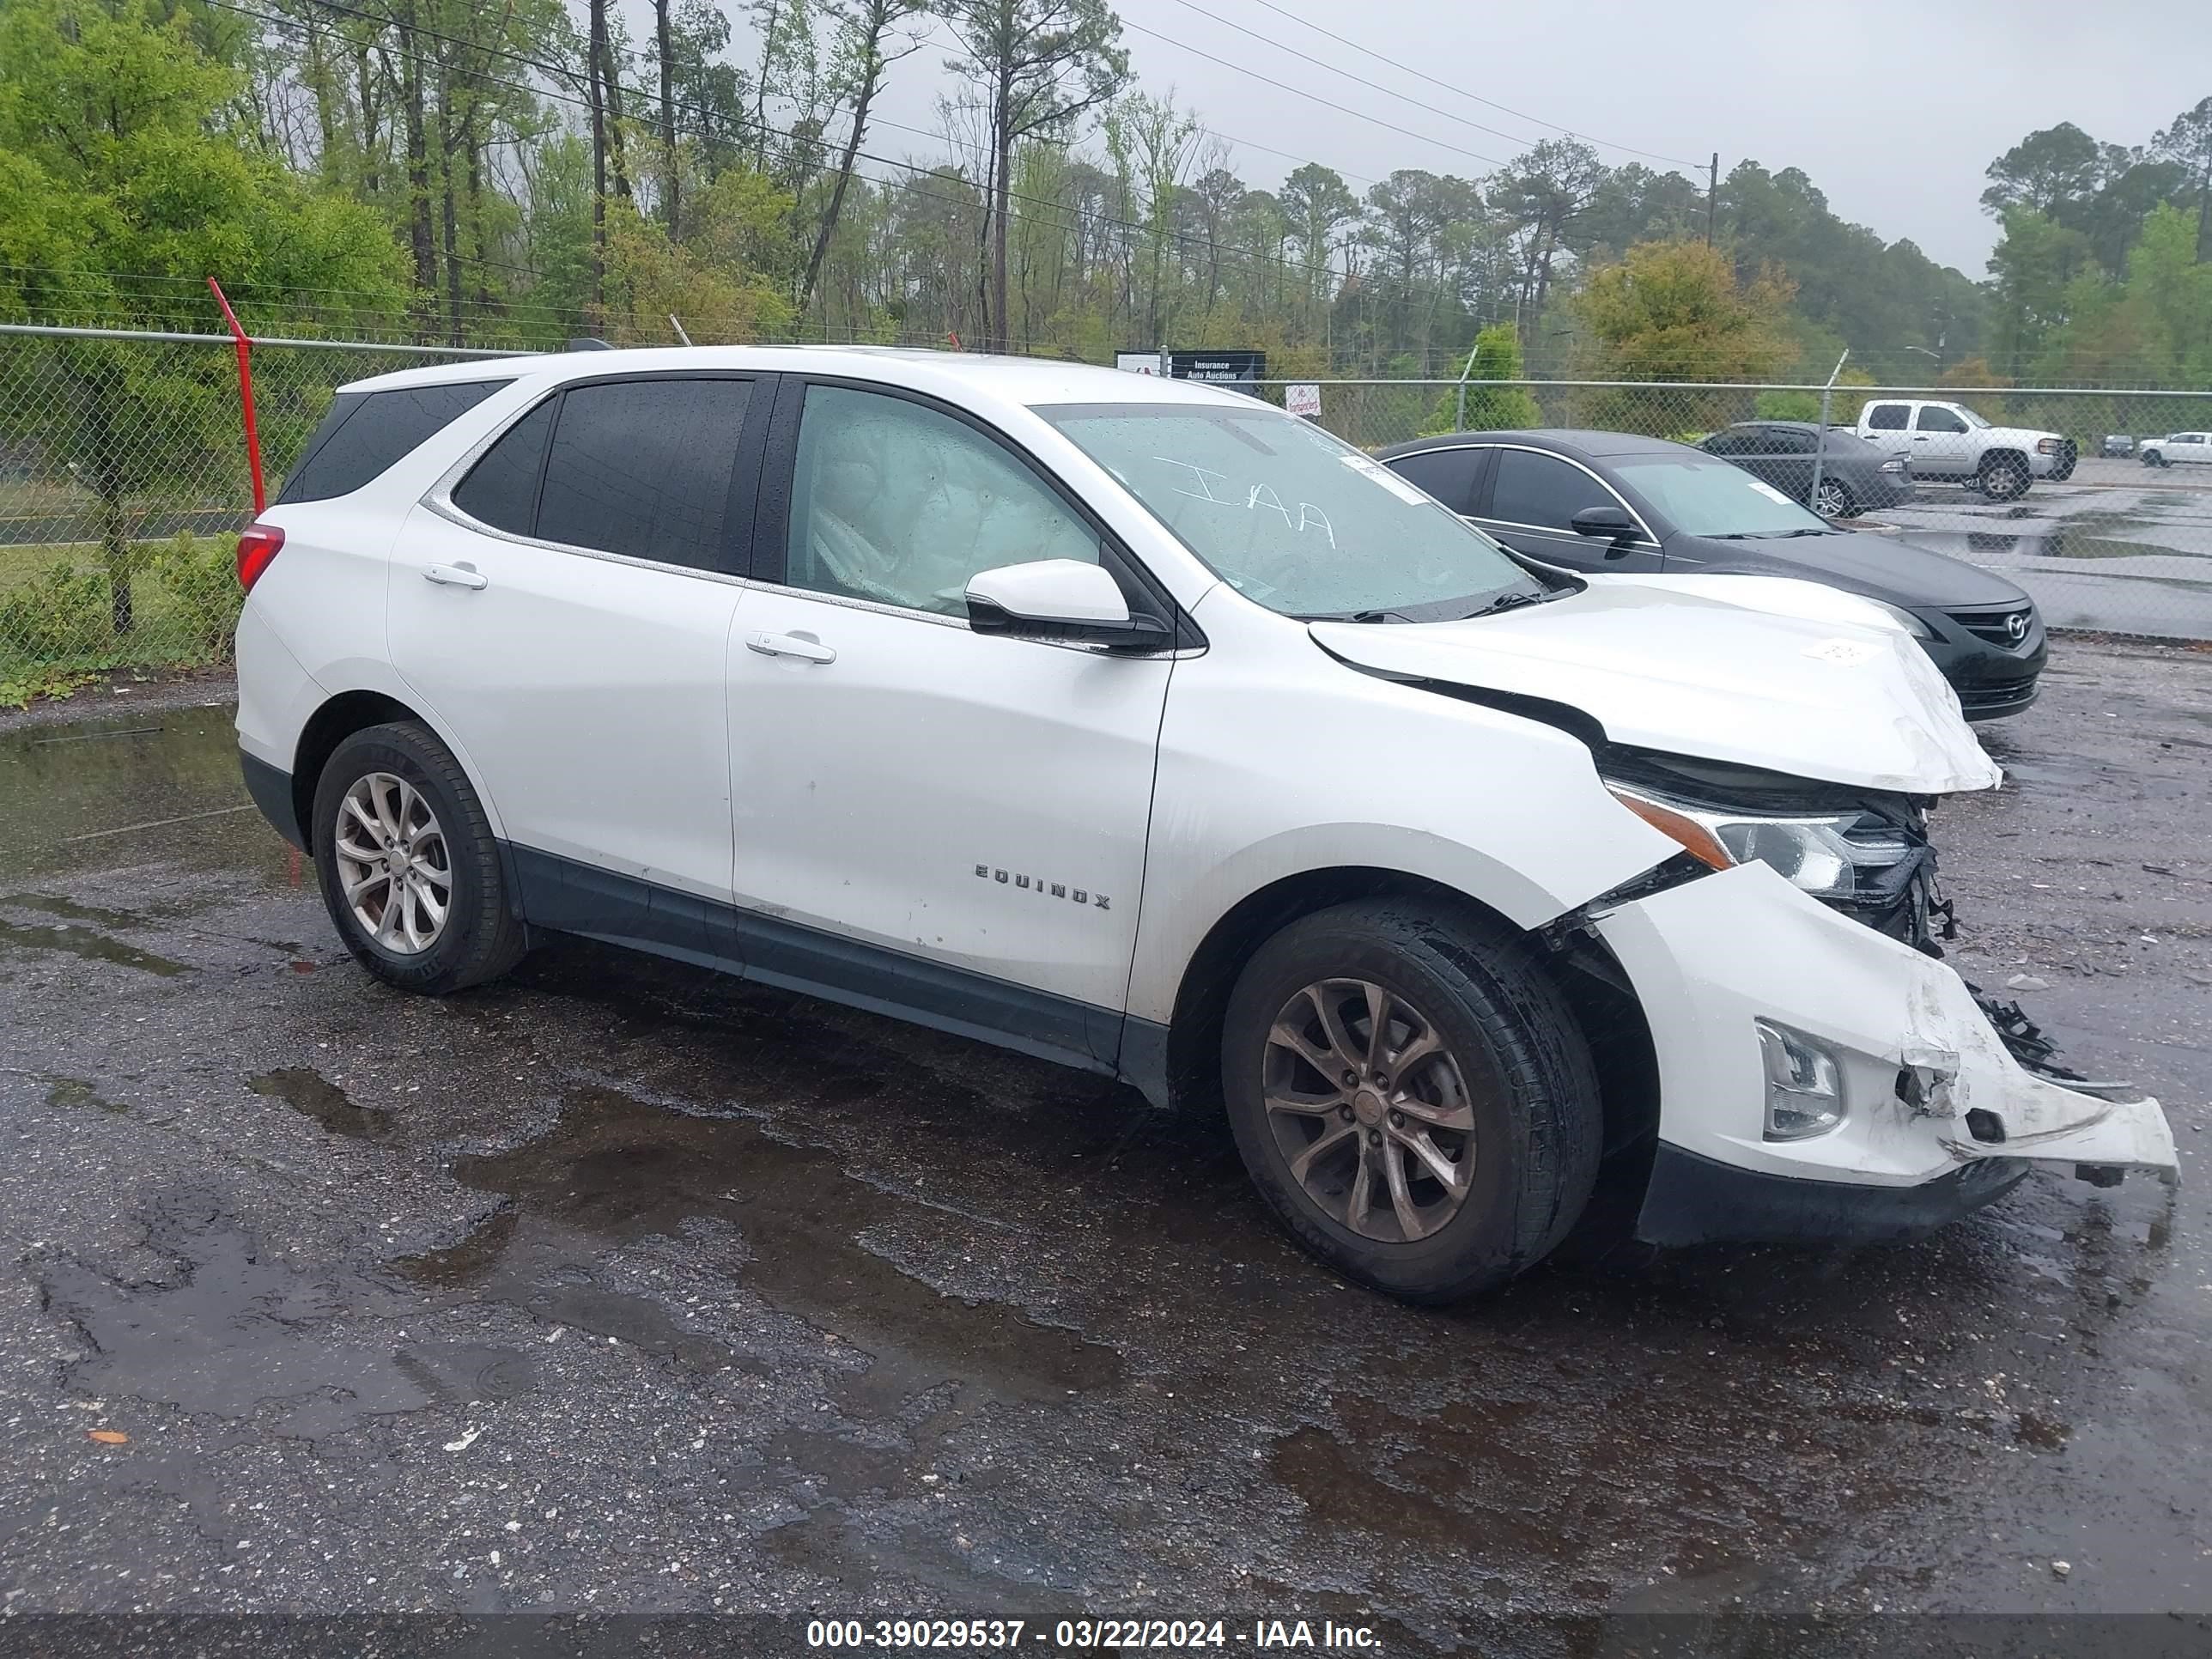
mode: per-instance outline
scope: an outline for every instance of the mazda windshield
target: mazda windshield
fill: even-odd
[[[1549,597],[1550,592],[1491,541],[1398,475],[1319,427],[1256,403],[1246,408],[1162,403],[1047,406],[1036,411],[1109,473],[1221,580],[1259,605],[1300,618],[1414,623],[1463,617]]]

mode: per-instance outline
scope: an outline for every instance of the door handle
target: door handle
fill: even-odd
[[[434,584],[457,586],[473,591],[483,590],[488,586],[488,579],[471,567],[465,563],[455,565],[436,564],[425,568],[422,572],[423,579]]]
[[[797,634],[771,635],[764,631],[747,635],[746,645],[751,651],[766,656],[793,658],[817,664],[826,664],[835,661],[837,653],[834,648],[816,640]]]

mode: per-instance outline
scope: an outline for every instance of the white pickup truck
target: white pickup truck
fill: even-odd
[[[1905,458],[1915,479],[1953,480],[1978,487],[1994,500],[2010,500],[2025,493],[2034,478],[2064,479],[2072,473],[2078,456],[2075,442],[2054,432],[1995,426],[1972,410],[1957,403],[1909,399],[1869,400],[1861,410],[1855,429],[1858,436],[1891,454]]]

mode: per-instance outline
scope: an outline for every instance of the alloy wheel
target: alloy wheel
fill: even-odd
[[[1334,978],[1310,984],[1285,1003],[1269,1031],[1261,1082],[1267,1125],[1294,1180],[1325,1215],[1363,1238],[1407,1243],[1433,1234],[1459,1212],[1471,1188],[1477,1155],[1474,1112],[1461,1067],[1431,1020],[1402,996],[1368,980]]]
[[[1844,516],[1850,507],[1848,495],[1841,485],[1825,479],[1815,492],[1814,510],[1822,516],[1833,519]]]
[[[427,797],[403,777],[375,771],[356,779],[343,796],[335,828],[334,850],[343,898],[355,921],[373,942],[396,955],[416,955],[432,948],[444,932],[452,900],[452,868],[446,838]]]

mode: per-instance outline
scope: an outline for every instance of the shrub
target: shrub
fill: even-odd
[[[97,570],[80,570],[65,559],[56,562],[44,576],[0,599],[0,655],[41,665],[88,662],[106,655],[112,645],[110,592],[105,574]]]
[[[235,536],[216,537],[203,542],[188,532],[181,532],[154,554],[149,570],[164,592],[178,640],[178,658],[191,663],[228,660],[234,647],[234,633],[244,597],[235,580]]]

